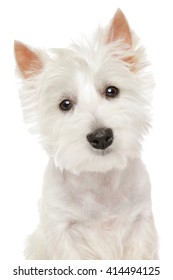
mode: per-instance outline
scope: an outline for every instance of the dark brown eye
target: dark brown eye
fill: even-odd
[[[66,99],[62,101],[59,105],[60,109],[64,111],[68,111],[72,109],[73,105],[71,101],[68,99]]]
[[[113,86],[108,86],[110,87],[107,87],[105,92],[106,96],[106,97],[111,98],[112,98],[116,97],[119,93],[119,89],[118,88]]]

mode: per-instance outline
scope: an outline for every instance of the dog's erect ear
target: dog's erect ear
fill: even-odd
[[[15,53],[16,61],[21,72],[24,78],[29,78],[39,73],[40,73],[43,68],[43,62],[42,62],[40,57],[37,52],[32,50],[29,48],[24,44],[18,41],[15,41],[14,44],[14,49]]]
[[[115,14],[113,18],[110,26],[108,31],[107,42],[110,43],[111,43],[119,39],[121,39],[125,42],[124,43],[130,46],[132,45],[132,37],[129,25],[128,24],[127,20],[125,16],[121,10],[119,9],[118,9]]]
[[[127,50],[131,50],[133,45],[132,34],[129,25],[125,16],[121,10],[119,9],[118,9],[115,14],[113,18],[107,34],[107,43],[112,43],[116,41],[117,40],[122,40],[122,43],[126,44],[127,48]],[[123,61],[128,63],[129,66],[132,71],[135,72],[137,71],[139,66],[138,63],[138,59],[136,55],[129,55],[122,58]]]

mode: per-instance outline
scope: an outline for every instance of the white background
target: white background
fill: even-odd
[[[37,201],[41,192],[42,178],[47,159],[45,154],[32,136],[28,133],[23,121],[14,74],[13,40],[17,39],[36,47],[67,47],[71,39],[78,38],[81,34],[88,35],[100,24],[106,25],[113,16],[118,6],[123,10],[131,26],[141,38],[146,48],[153,65],[153,69],[156,85],[153,95],[153,126],[144,146],[143,157],[151,177],[152,189],[153,210],[160,241],[160,258],[165,262],[172,257],[173,245],[173,160],[173,72],[172,68],[173,62],[173,28],[172,1],[133,0],[129,1],[103,0],[87,0],[83,1],[77,0],[44,0],[13,1],[5,0],[0,2],[0,123],[0,199],[0,249],[3,258],[21,260],[24,241],[28,233],[32,232],[38,220],[37,207]]]

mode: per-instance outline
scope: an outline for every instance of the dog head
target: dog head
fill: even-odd
[[[25,119],[39,135],[43,146],[50,156],[54,158],[55,163],[61,170],[66,169],[74,173],[79,173],[84,171],[105,172],[113,168],[123,169],[126,165],[129,158],[137,157],[140,151],[142,138],[147,131],[150,120],[149,110],[150,106],[150,91],[152,87],[152,79],[144,67],[147,65],[143,48],[139,47],[137,38],[131,30],[124,15],[121,10],[117,11],[108,28],[104,29],[98,29],[90,43],[75,44],[66,49],[55,49],[48,51],[35,50],[19,42],[15,42],[15,55],[23,85],[21,93],[21,98]]]

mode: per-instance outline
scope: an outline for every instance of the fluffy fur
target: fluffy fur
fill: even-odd
[[[146,170],[140,158],[141,142],[148,129],[150,121],[150,93],[153,85],[151,76],[145,68],[147,64],[144,49],[139,46],[139,41],[134,33],[130,30],[127,21],[122,12],[118,10],[108,28],[99,28],[91,41],[73,45],[66,49],[55,49],[47,51],[34,50],[19,42],[15,42],[15,50],[16,58],[23,84],[21,92],[21,99],[25,120],[31,125],[31,129],[39,135],[41,144],[49,155],[49,163],[45,172],[42,195],[39,206],[40,214],[40,222],[35,232],[29,238],[25,253],[26,259],[157,259],[157,236],[152,216],[149,178]],[[114,136],[112,145],[103,150],[93,148],[87,140],[87,135],[100,128],[111,128]],[[114,98],[106,98],[105,89],[109,86],[116,86],[119,90],[119,94]],[[71,100],[73,107],[70,111],[62,111],[58,105],[65,99]]]

